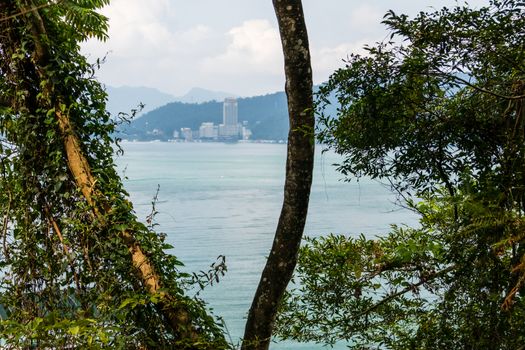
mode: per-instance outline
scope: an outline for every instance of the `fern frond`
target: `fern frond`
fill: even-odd
[[[107,32],[109,28],[107,17],[94,11],[108,4],[110,0],[68,0],[61,3],[65,20],[69,24],[79,33],[83,34],[83,39],[94,38],[103,41],[107,40],[108,37]]]

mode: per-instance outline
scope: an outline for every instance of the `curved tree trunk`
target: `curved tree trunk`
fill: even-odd
[[[314,122],[312,88],[312,74],[307,33],[301,0],[272,0],[278,21],[284,57],[290,128],[288,139],[288,145],[283,205],[271,250],[248,315],[242,347],[243,350],[268,349],[278,306],[294,270],[306,219],[311,185],[314,155]]]

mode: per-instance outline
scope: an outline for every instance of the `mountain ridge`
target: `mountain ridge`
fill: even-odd
[[[222,123],[223,105],[222,101],[211,101],[196,103],[183,102],[174,100],[138,116],[127,125],[121,125],[117,136],[123,139],[132,140],[162,140],[166,141],[174,138],[174,132],[180,132],[180,128],[190,128],[196,132],[203,122],[212,122],[217,125]],[[287,140],[289,125],[286,94],[282,91],[251,97],[238,97],[238,121],[243,124],[252,131],[252,140]],[[337,115],[337,105],[335,95],[328,98],[332,103],[324,112],[331,115]],[[224,93],[228,97],[232,97],[232,94]],[[201,88],[195,88],[189,91],[198,90]],[[315,87],[316,92],[318,87]],[[200,90],[209,91],[205,89]]]
[[[190,128],[197,131],[202,122],[212,122],[216,124],[222,123],[222,102],[212,101],[213,102],[194,103],[172,102],[157,108],[132,121],[129,125],[121,128],[119,137],[132,140],[151,140],[155,139],[168,140],[173,138],[173,132],[178,131],[182,128]],[[245,123],[252,132],[252,139],[283,140],[287,138],[289,125],[288,121],[286,96],[284,92],[275,92],[275,93],[252,97],[238,98],[238,120]]]
[[[221,101],[227,97],[237,97],[236,95],[228,92],[220,91],[215,91],[198,87],[193,87],[185,94],[181,96],[175,96],[155,88],[140,86],[123,86],[117,87],[106,85],[106,91],[108,94],[107,108],[111,115],[115,117],[120,113],[130,114],[131,110],[136,108],[142,103],[144,107],[136,116],[141,116],[157,108],[172,102],[197,103],[201,103],[211,101]]]

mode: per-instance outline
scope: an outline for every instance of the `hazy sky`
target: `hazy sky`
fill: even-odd
[[[283,90],[284,78],[280,40],[271,0],[112,0],[111,4],[102,11],[110,20],[109,40],[104,43],[93,40],[83,45],[83,50],[92,60],[107,55],[107,61],[97,75],[103,83],[114,86],[143,86],[152,87],[176,95],[182,95],[193,87],[229,92],[241,96],[250,96]],[[362,45],[383,40],[388,34],[380,21],[387,10],[413,15],[420,11],[454,5],[457,1],[439,0],[302,0],[309,35],[315,84],[327,79],[330,73],[343,65],[342,60],[350,53],[362,52]],[[472,6],[487,5],[489,0],[470,0]]]

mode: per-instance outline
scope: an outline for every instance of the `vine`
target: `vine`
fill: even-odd
[[[178,269],[182,262],[163,251],[169,247],[153,229],[139,222],[115,169],[113,155],[115,143],[111,136],[116,126],[106,111],[106,93],[94,77],[95,69],[79,52],[79,42],[89,37],[106,38],[107,20],[95,11],[109,0],[66,0],[52,3],[39,0],[17,0],[0,5],[0,194],[1,271],[0,303],[6,307],[8,317],[0,323],[0,336],[12,347],[156,348],[219,349],[228,347],[222,330],[207,312],[202,301],[186,296],[187,284],[181,282],[185,276]]]

